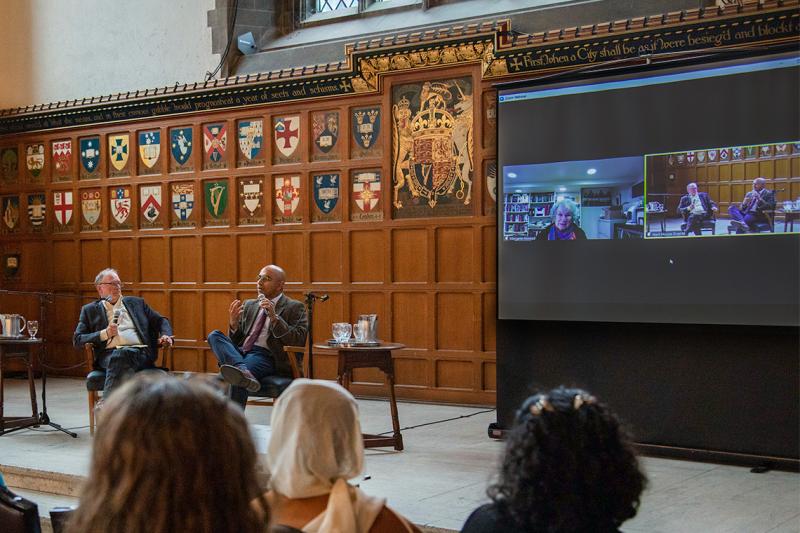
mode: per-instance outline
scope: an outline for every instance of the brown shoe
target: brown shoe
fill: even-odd
[[[231,365],[222,365],[220,368],[220,373],[226,382],[234,386],[246,389],[248,392],[255,393],[262,387],[258,381],[248,369]]]

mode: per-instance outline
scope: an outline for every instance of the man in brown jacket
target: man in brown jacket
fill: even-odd
[[[286,275],[283,269],[275,265],[269,265],[262,268],[257,279],[258,298],[244,301],[234,300],[229,307],[229,331],[227,336],[217,329],[208,335],[208,342],[218,361],[223,379],[231,385],[231,398],[245,408],[248,392],[259,391],[261,378],[272,375],[291,376],[291,367],[283,347],[287,345],[301,345],[305,343],[308,327],[305,305],[282,294]]]

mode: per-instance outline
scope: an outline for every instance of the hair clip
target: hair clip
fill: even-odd
[[[573,409],[576,410],[580,409],[581,406],[585,404],[593,404],[597,400],[592,396],[586,396],[581,393],[576,394],[573,400]]]
[[[548,400],[546,396],[542,396],[537,402],[530,407],[530,411],[533,416],[538,416],[544,411],[554,412],[554,409]]]

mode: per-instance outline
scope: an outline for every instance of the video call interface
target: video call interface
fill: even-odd
[[[800,232],[800,184],[785,180],[792,169],[800,164],[800,141],[749,146],[719,147],[634,157],[504,166],[503,239],[508,241],[698,237],[716,237]],[[759,176],[748,179],[747,173]]]
[[[498,166],[500,173],[498,201],[499,318],[520,319],[789,325],[796,325],[800,311],[796,296],[800,288],[800,110],[800,59],[795,53],[625,74],[576,81],[498,90]],[[741,287],[741,280],[767,264],[771,265],[757,286]],[[694,282],[698,293],[686,288]],[[584,241],[570,244],[553,241]]]

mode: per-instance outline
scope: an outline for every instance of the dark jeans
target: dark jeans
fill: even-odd
[[[224,334],[220,330],[215,330],[208,335],[208,342],[220,365],[226,364],[248,369],[257,380],[276,373],[276,367],[274,358],[270,351],[260,346],[255,346],[245,354]],[[245,408],[249,391],[243,388],[231,386],[231,399]]]
[[[100,367],[106,369],[106,376],[104,384],[104,397],[110,393],[132,377],[134,373],[152,366],[149,360],[147,348],[140,348],[120,347],[115,349],[104,352],[98,362]]]
[[[757,225],[761,223],[767,223],[767,218],[757,213],[747,212],[749,213],[742,213],[740,209],[736,206],[731,206],[729,209],[729,213],[732,219],[746,224],[751,231],[758,231]],[[737,229],[737,233],[741,233],[741,230]]]

